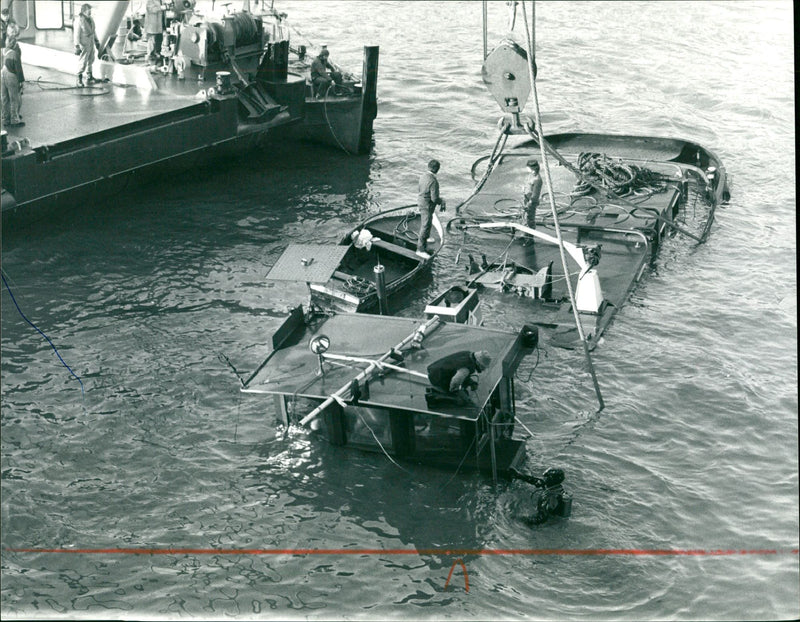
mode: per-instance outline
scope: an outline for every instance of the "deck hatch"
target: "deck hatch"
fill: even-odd
[[[266,278],[270,280],[293,281],[303,281],[311,283],[325,283],[331,278],[349,249],[347,245],[290,244],[272,267]]]

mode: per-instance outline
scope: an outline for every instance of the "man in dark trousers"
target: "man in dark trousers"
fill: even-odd
[[[457,394],[471,384],[471,374],[483,372],[491,363],[491,355],[486,351],[480,351],[474,352],[465,350],[456,352],[441,358],[429,365],[427,369],[428,379],[435,388],[448,393]]]
[[[339,72],[329,60],[330,53],[326,46],[322,46],[320,53],[313,59],[310,70],[312,83],[316,97],[321,97],[325,95],[329,87],[334,83],[338,85],[342,84],[343,77],[340,71]]]
[[[536,229],[536,211],[539,204],[542,187],[542,179],[540,175],[540,166],[538,160],[532,159],[527,162],[528,173],[523,186],[523,211],[525,224],[530,228]],[[528,242],[533,243],[532,239]]]
[[[437,205],[441,205],[441,211],[445,211],[446,205],[444,200],[439,193],[439,184],[436,175],[440,168],[440,164],[438,160],[433,159],[428,162],[428,170],[419,178],[418,197],[418,206],[421,217],[419,235],[417,245],[417,252],[428,253],[427,244],[431,229],[433,213]]]
[[[17,31],[13,27],[9,27],[4,49],[2,53],[3,62],[1,70],[2,96],[2,126],[7,127],[20,127],[25,125],[19,112],[21,104],[21,86],[23,78],[20,51],[16,37]]]

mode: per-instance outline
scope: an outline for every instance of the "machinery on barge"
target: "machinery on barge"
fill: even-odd
[[[26,126],[3,129],[2,160],[2,213],[69,193],[160,162],[209,150],[238,152],[245,148],[269,148],[270,139],[302,139],[326,143],[351,154],[365,154],[371,147],[373,121],[377,114],[378,47],[365,46],[361,79],[351,76],[344,86],[315,94],[305,64],[297,61],[309,51],[291,46],[285,15],[261,4],[259,11],[250,11],[250,2],[242,2],[241,9],[199,16],[193,0],[167,2],[161,46],[148,57],[148,42],[128,35],[141,27],[143,16],[130,12],[130,2],[94,2],[98,57],[91,69],[97,83],[74,86],[78,63],[74,53],[72,27],[82,3],[71,0],[41,2],[17,0],[10,4],[11,17],[18,25],[23,64],[28,68],[25,99]]]

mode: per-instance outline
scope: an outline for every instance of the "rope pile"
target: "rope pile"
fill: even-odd
[[[577,181],[571,196],[584,196],[590,194],[593,188],[592,182],[612,191],[619,196],[647,193],[652,194],[665,191],[666,187],[664,176],[649,169],[610,158],[606,154],[585,152],[578,155],[577,165],[583,176]]]
[[[345,289],[349,292],[360,297],[362,297],[368,294],[375,289],[375,285],[370,281],[361,277],[353,276],[345,282]]]

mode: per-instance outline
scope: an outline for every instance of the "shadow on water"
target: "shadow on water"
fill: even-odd
[[[182,230],[195,234],[185,224],[199,219],[210,227],[224,227],[243,219],[269,216],[270,229],[292,222],[306,209],[319,221],[329,216],[354,212],[357,219],[371,207],[370,180],[374,159],[370,156],[352,156],[332,147],[301,142],[260,142],[235,151],[191,154],[128,173],[34,204],[3,212],[3,242],[12,244],[25,243],[50,235],[76,230],[101,234],[113,231],[119,226],[170,226],[172,234],[179,236]]]
[[[393,461],[385,454],[333,446],[314,433],[292,428],[283,437],[255,446],[261,462],[240,469],[240,478],[263,493],[263,511],[265,516],[292,517],[327,526],[323,531],[297,528],[297,533],[305,536],[291,536],[288,542],[275,541],[274,545],[305,549],[321,549],[386,550],[387,554],[378,558],[402,570],[420,566],[421,562],[434,569],[451,566],[454,556],[469,557],[463,554],[447,554],[447,550],[459,551],[480,549],[486,545],[485,537],[492,525],[486,519],[487,499],[507,485],[501,482],[496,489],[489,478],[481,475],[431,467],[406,461]],[[357,564],[340,558],[332,563]],[[397,555],[388,552],[399,550],[410,553]]]

